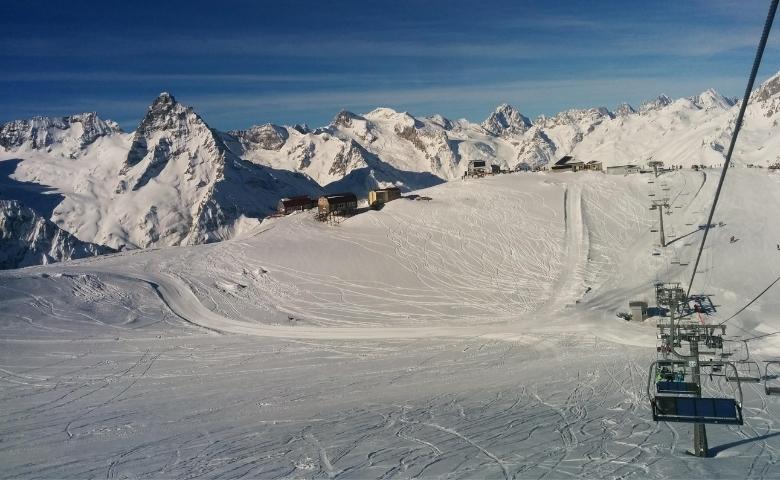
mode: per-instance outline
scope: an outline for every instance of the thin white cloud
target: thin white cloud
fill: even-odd
[[[755,46],[760,25],[748,26],[742,23],[726,30],[717,26],[702,25],[679,28],[674,26],[632,27],[626,25],[592,34],[560,35],[560,30],[567,21],[576,23],[576,19],[549,20],[558,21],[562,26],[551,27],[549,32],[519,40],[508,38],[504,40],[474,38],[466,40],[425,33],[415,37],[399,36],[400,40],[379,40],[370,34],[350,33],[327,38],[285,35],[268,36],[264,35],[216,36],[162,35],[154,39],[139,39],[130,43],[120,38],[94,38],[84,33],[68,39],[14,38],[0,39],[0,47],[7,55],[54,57],[117,57],[153,55],[155,59],[164,56],[209,56],[259,58],[316,58],[336,63],[348,61],[352,58],[497,58],[501,59],[592,58],[661,55],[676,57],[709,56]],[[772,45],[780,45],[780,39],[776,35],[770,39]]]

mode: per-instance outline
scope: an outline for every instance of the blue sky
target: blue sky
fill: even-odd
[[[509,102],[531,117],[574,107],[609,106],[625,101],[635,104],[664,92],[673,97],[692,95],[712,86],[730,97],[742,94],[769,1],[740,0],[612,1],[387,1],[153,1],[6,1],[0,2],[0,122],[37,115],[65,115],[90,110],[119,122],[127,130],[133,130],[158,92],[170,91],[182,102],[193,106],[211,126],[225,130],[264,123],[325,125],[342,107],[360,113],[382,105],[419,115],[442,114],[450,118],[484,119],[499,103]],[[780,70],[780,42],[776,31],[767,48],[760,80]]]

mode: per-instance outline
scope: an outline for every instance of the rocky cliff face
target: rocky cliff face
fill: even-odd
[[[111,248],[86,242],[82,242],[60,228],[52,222],[38,215],[31,209],[25,207],[19,202],[15,200],[0,200],[0,269],[18,268],[27,266],[52,263],[66,260],[84,258],[114,252]]]
[[[289,134],[286,128],[271,124],[267,124],[259,126],[254,126],[246,130],[231,131],[229,134],[238,139],[244,150],[257,149],[277,151],[282,148],[289,137]],[[299,126],[299,133],[305,133],[305,130]]]

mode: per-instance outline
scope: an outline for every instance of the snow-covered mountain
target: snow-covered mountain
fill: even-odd
[[[211,129],[192,109],[179,103],[169,94],[163,93],[153,103],[133,136],[130,148],[118,172],[118,180],[111,203],[113,211],[109,213],[109,218],[118,218],[128,241],[137,246],[195,244],[223,239],[231,236],[234,223],[242,217],[262,217],[284,196],[299,193],[318,193],[318,186],[302,175],[285,170],[278,171],[243,160],[225,146],[219,134]],[[107,232],[104,238],[111,239]]]
[[[8,135],[20,147],[6,148],[6,158],[20,157],[24,159],[14,173],[15,178],[54,186],[65,198],[52,215],[53,221],[82,240],[118,247],[142,247],[201,243],[229,238],[236,230],[252,224],[245,219],[261,217],[273,209],[281,197],[301,193],[318,194],[321,188],[304,175],[286,170],[277,170],[241,159],[225,146],[219,133],[215,132],[190,108],[179,103],[169,94],[163,93],[153,102],[134,134],[124,134],[113,128],[98,130],[86,137],[83,129],[51,127],[60,135],[47,144],[38,141],[45,126],[62,124],[46,119],[4,126],[4,131],[17,132],[17,125],[34,125],[25,137]],[[92,116],[96,125],[111,125]]]
[[[24,206],[16,200],[0,200],[0,269],[18,268],[27,266],[52,263],[65,260],[76,259],[110,253],[116,251],[110,248],[81,241],[58,227],[50,221],[38,215],[31,209]]]
[[[85,148],[101,137],[122,132],[118,125],[112,121],[105,121],[99,118],[95,112],[63,117],[37,117],[27,120],[18,120],[0,125],[0,147],[9,150],[34,150],[51,152],[55,150],[62,154],[75,158]]]
[[[39,117],[0,125],[0,159],[22,159],[12,178],[54,187],[65,198],[50,219],[82,240],[114,246],[139,247],[201,243],[228,238],[249,224],[245,220],[270,213],[281,196],[349,190],[363,196],[371,187],[395,185],[407,191],[462,177],[470,160],[479,159],[509,170],[523,164],[541,168],[564,155],[600,160],[605,164],[643,164],[652,159],[675,165],[721,165],[736,116],[737,102],[710,89],[695,96],[674,100],[664,94],[635,108],[623,103],[613,111],[603,107],[567,110],[552,116],[541,116],[532,121],[511,105],[502,104],[480,125],[463,119],[454,121],[439,115],[420,117],[382,107],[362,115],[343,110],[325,127],[259,125],[243,130],[217,132],[195,112],[164,92],[155,100],[137,129],[129,134],[92,113],[59,118]],[[763,83],[753,95],[734,162],[766,165],[779,160],[780,139],[776,114],[780,111],[780,73]]]
[[[524,116],[513,106],[506,104],[501,104],[482,124],[483,128],[491,134],[499,136],[509,136],[522,135],[531,127],[532,123],[528,118]]]

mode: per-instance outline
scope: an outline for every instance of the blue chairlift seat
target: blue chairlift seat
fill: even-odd
[[[657,393],[682,394],[698,395],[700,392],[699,386],[693,382],[660,381],[656,383]]]
[[[723,398],[707,398],[664,396],[656,396],[652,403],[653,417],[654,421],[697,423],[743,425],[742,409],[735,399]]]

